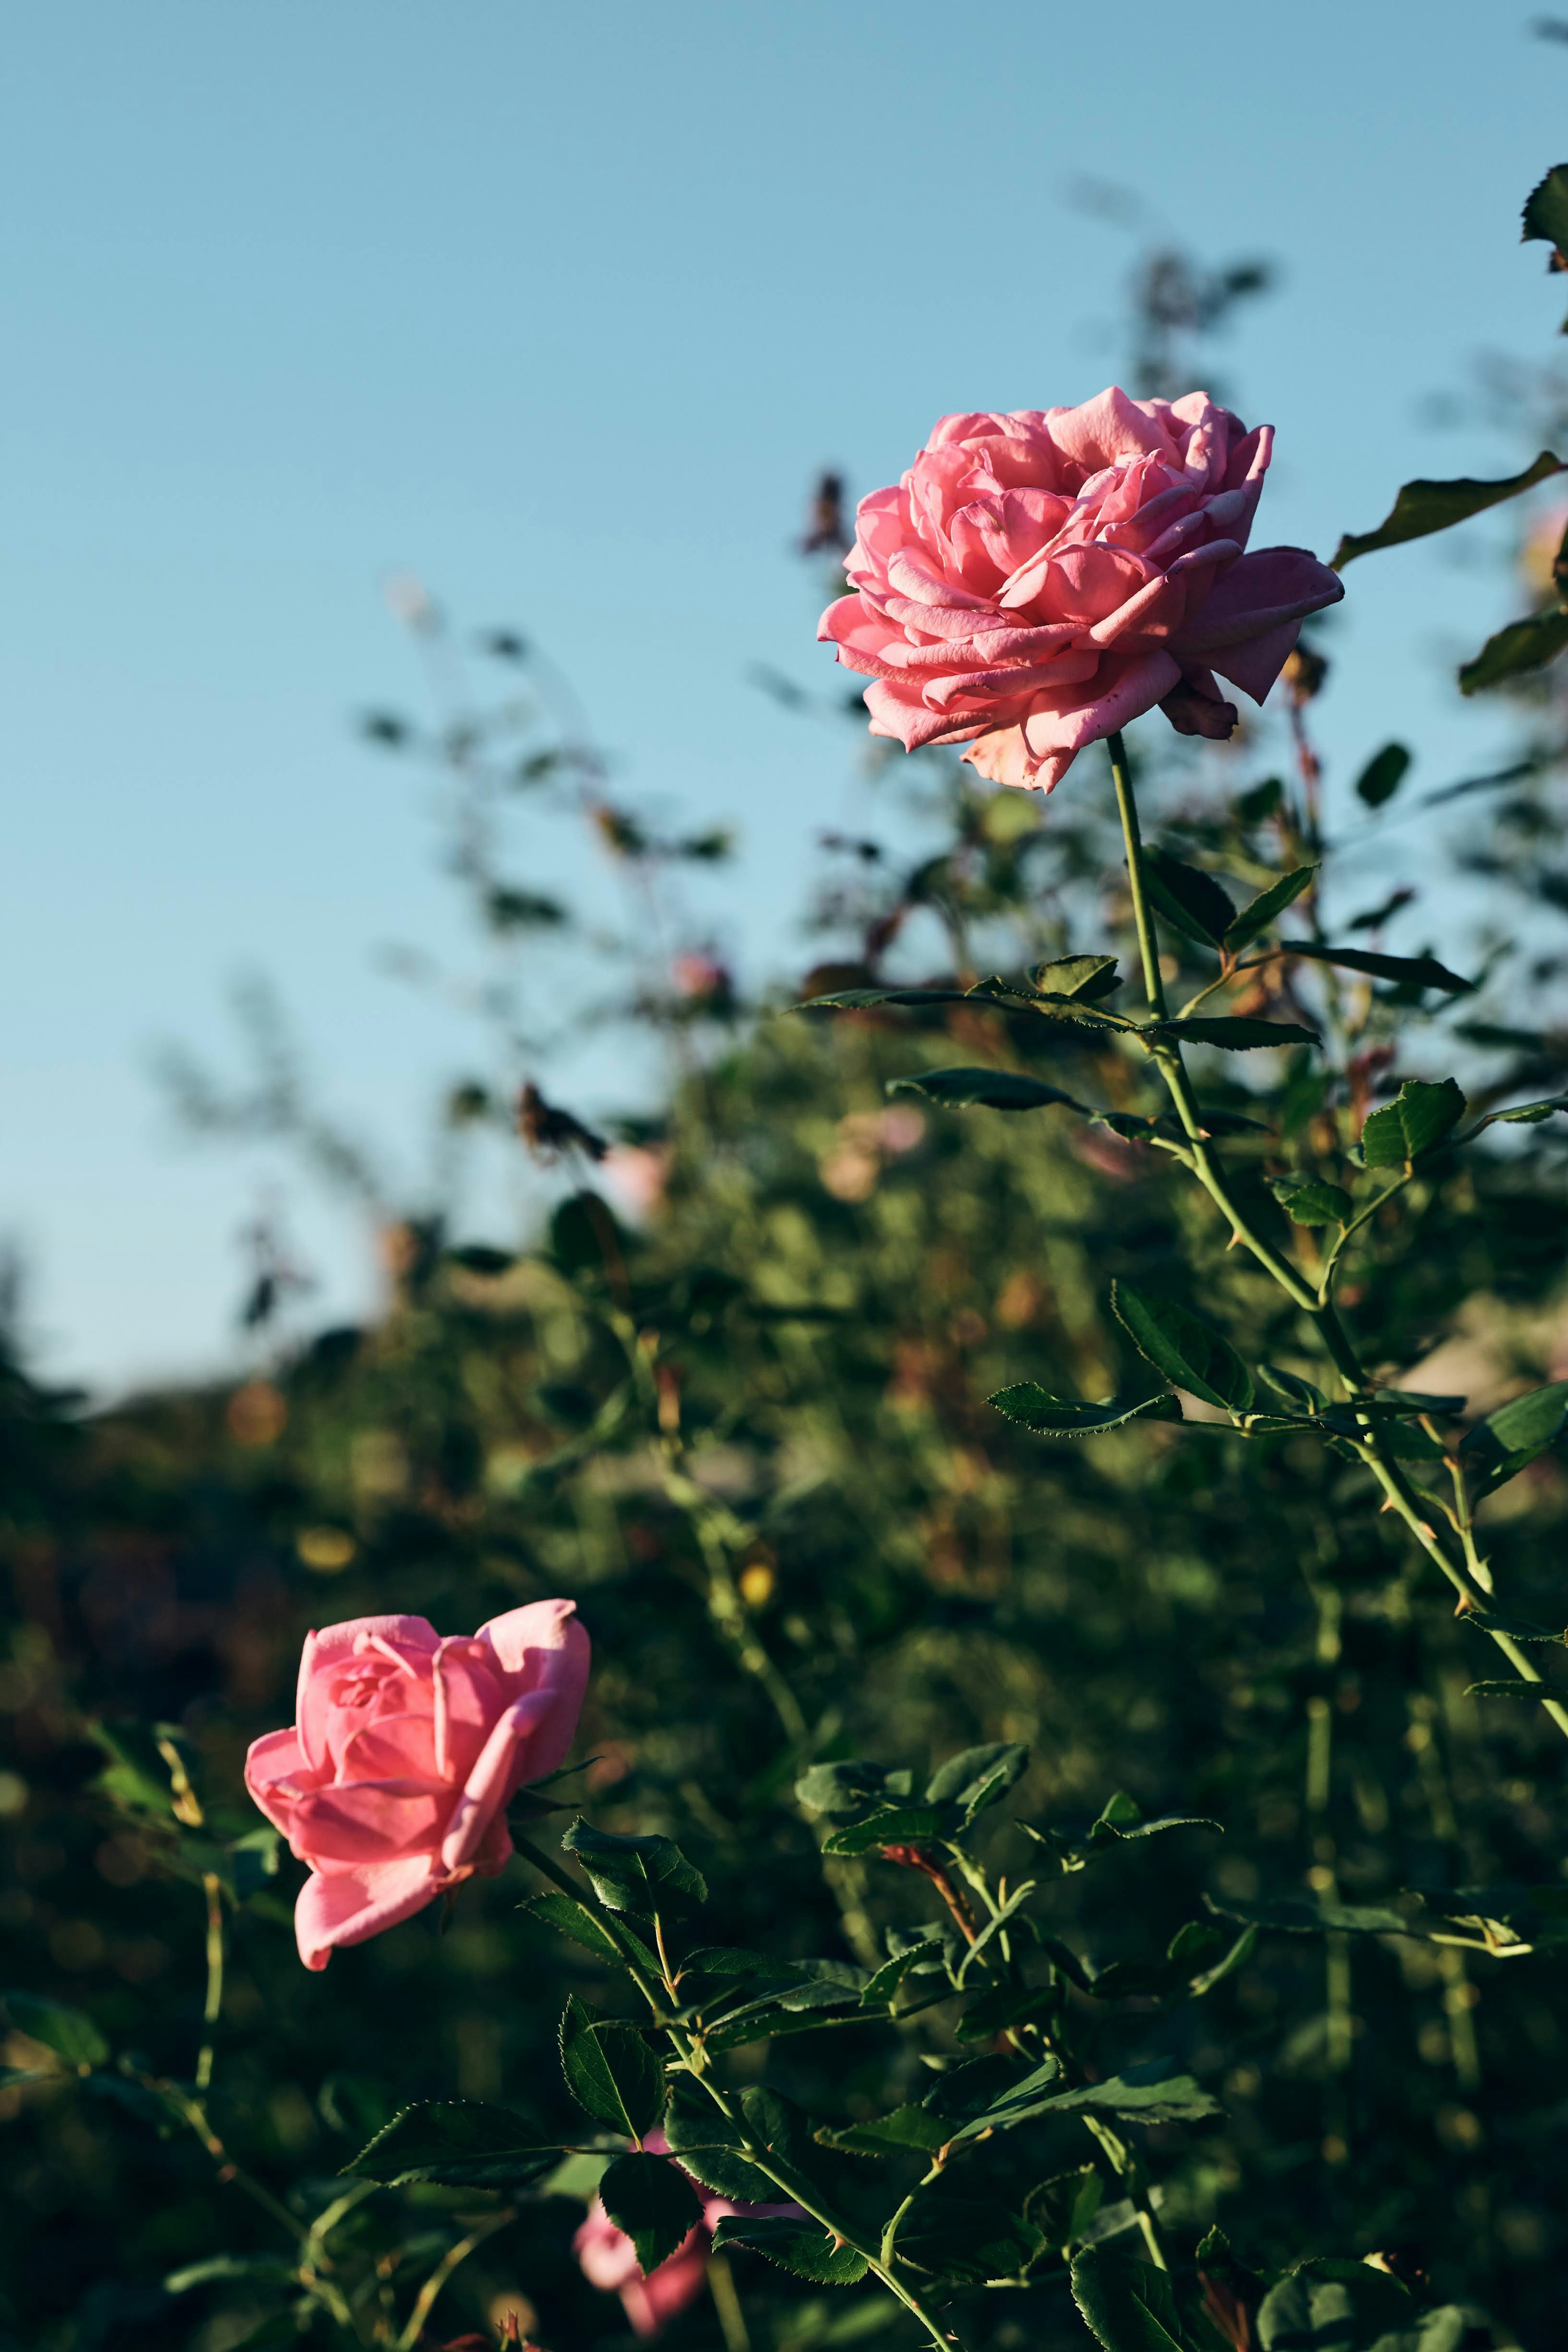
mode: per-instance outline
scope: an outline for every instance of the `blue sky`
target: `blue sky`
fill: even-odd
[[[894,478],[944,410],[1075,401],[1107,381],[1128,239],[1065,201],[1084,173],[1125,184],[1205,257],[1275,254],[1287,283],[1249,314],[1224,361],[1248,415],[1276,422],[1279,455],[1257,534],[1331,551],[1342,528],[1370,526],[1407,474],[1502,469],[1512,454],[1476,431],[1422,430],[1421,396],[1458,383],[1483,347],[1550,358],[1563,299],[1515,226],[1524,192],[1568,147],[1568,49],[1529,40],[1525,13],[1463,1],[1212,13],[1127,0],[1113,14],[1044,1],[988,18],[922,0],[549,9],[515,0],[58,1],[11,16],[0,121],[9,351],[0,418],[8,551],[0,576],[4,714],[4,1156],[0,1218],[32,1265],[29,1321],[47,1369],[108,1387],[232,1355],[237,1234],[268,1168],[183,1144],[146,1073],[160,1038],[227,1051],[223,993],[236,971],[264,966],[284,983],[324,1091],[368,1131],[410,1139],[453,1052],[450,1026],[373,969],[378,940],[444,935],[420,789],[353,740],[356,709],[417,699],[418,676],[378,583],[411,566],[475,623],[511,621],[546,643],[572,676],[632,793],[739,824],[745,858],[703,908],[753,974],[785,957],[813,828],[854,814],[854,762],[747,685],[755,661],[823,684],[812,590],[789,547],[814,468],[837,461],[860,490]],[[1414,741],[1433,784],[1486,756],[1499,724],[1441,689],[1437,652],[1502,617],[1507,583],[1417,549],[1358,566],[1322,730],[1340,780],[1387,734]],[[326,1285],[312,1312],[350,1308],[371,1281],[361,1239],[342,1212],[299,1195],[295,1223]]]

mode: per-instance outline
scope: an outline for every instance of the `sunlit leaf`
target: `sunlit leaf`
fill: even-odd
[[[1129,1284],[1118,1282],[1112,1286],[1112,1308],[1142,1355],[1176,1386],[1213,1405],[1243,1414],[1251,1409],[1254,1393],[1252,1379],[1240,1357],[1224,1338],[1176,1301],[1149,1299]]]
[[[1518,496],[1563,469],[1563,460],[1543,451],[1529,467],[1516,476],[1492,480],[1460,478],[1445,480],[1418,478],[1404,484],[1386,520],[1370,533],[1343,535],[1331,564],[1336,572],[1358,557],[1450,528],[1493,506]]]
[[[1436,1083],[1406,1079],[1395,1101],[1368,1115],[1361,1137],[1362,1160],[1367,1168],[1408,1168],[1420,1154],[1442,1139],[1463,1116],[1467,1098],[1452,1077]]]
[[[1052,1396],[1034,1382],[1022,1382],[994,1393],[987,1401],[1007,1418],[1042,1435],[1067,1437],[1091,1434],[1121,1426],[1140,1416],[1148,1417],[1171,1402],[1165,1395],[1111,1401],[1098,1404]],[[1158,1417],[1172,1417],[1161,1412]]]
[[[1222,944],[1232,954],[1238,953],[1269,929],[1285,910],[1310,887],[1320,868],[1317,862],[1293,869],[1270,885],[1239,913],[1225,932]]]

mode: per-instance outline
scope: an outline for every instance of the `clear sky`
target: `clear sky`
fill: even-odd
[[[418,678],[377,586],[391,567],[413,567],[474,622],[513,622],[553,649],[622,761],[624,791],[739,823],[747,855],[708,908],[754,974],[783,956],[812,828],[852,808],[852,763],[746,684],[756,660],[821,685],[812,592],[789,546],[813,469],[838,461],[859,490],[894,478],[942,411],[1076,401],[1106,381],[1128,239],[1064,201],[1085,173],[1137,188],[1158,220],[1209,259],[1262,251],[1286,264],[1284,290],[1250,312],[1226,361],[1247,413],[1278,425],[1279,457],[1256,536],[1331,551],[1343,527],[1369,527],[1409,473],[1503,469],[1512,455],[1478,432],[1422,432],[1418,406],[1488,346],[1548,359],[1564,297],[1516,233],[1523,194],[1568,148],[1568,48],[1529,39],[1526,11],[1474,0],[1321,0],[1313,9],[1183,10],[1166,0],[973,12],[922,0],[549,7],[514,0],[60,0],[8,14],[0,121],[7,355],[0,410],[6,529],[0,592],[4,756],[4,1228],[32,1265],[29,1319],[45,1366],[104,1385],[224,1360],[259,1167],[181,1144],[146,1072],[151,1048],[172,1034],[225,1053],[224,991],[236,971],[265,966],[284,983],[326,1093],[372,1132],[413,1134],[451,1035],[371,966],[377,940],[441,931],[420,791],[353,740],[355,709],[416,698]],[[1504,585],[1415,550],[1359,566],[1322,730],[1342,776],[1389,733],[1415,741],[1433,784],[1485,755],[1498,725],[1436,689],[1436,647],[1502,618]],[[369,1279],[346,1219],[301,1201],[297,1219],[334,1312]]]

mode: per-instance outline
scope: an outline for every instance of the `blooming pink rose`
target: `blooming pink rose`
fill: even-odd
[[[493,1618],[474,1637],[441,1637],[422,1616],[390,1615],[355,1619],[307,1635],[300,1664],[295,1728],[265,1735],[248,1751],[245,1777],[251,1797],[312,1870],[297,1900],[296,1927],[300,1955],[308,1968],[324,1969],[334,1946],[358,1943],[410,1916],[472,1874],[495,1875],[513,1853],[504,1814],[517,1788],[561,1764],[574,1735],[588,1678],[590,1644],[570,1601],[550,1599]]]
[[[792,2203],[756,2205],[737,2202],[708,2193],[698,2181],[694,2183],[703,2200],[703,2217],[678,2246],[652,2273],[644,2273],[637,2262],[632,2241],[613,2223],[597,2198],[572,2242],[581,2270],[593,2286],[619,2294],[630,2325],[640,2337],[652,2338],[702,2293],[716,2223],[726,2215],[805,2218],[802,2209]],[[668,2141],[657,2127],[643,2138],[643,2147],[654,2154],[668,2155]]]
[[[862,500],[847,575],[853,592],[827,608],[818,635],[837,644],[839,661],[875,681],[864,692],[873,733],[894,737],[909,751],[937,741],[970,743],[963,757],[993,782],[1052,789],[1081,750],[1159,704],[1179,731],[1225,739],[1237,722],[1213,672],[1262,701],[1295,643],[1303,616],[1342,597],[1340,580],[1304,550],[1283,547],[1244,552],[1271,451],[1271,427],[1250,431],[1198,391],[1174,402],[1135,402],[1115,387],[1074,408],[945,416],[903,480]]]

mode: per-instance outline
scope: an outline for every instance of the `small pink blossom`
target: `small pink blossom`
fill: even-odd
[[[441,1637],[422,1616],[391,1615],[356,1619],[307,1635],[300,1664],[295,1727],[265,1735],[248,1749],[245,1782],[254,1801],[312,1871],[298,1898],[295,1925],[301,1958],[312,1969],[324,1969],[334,1947],[358,1943],[397,1923],[472,1875],[497,1875],[513,1853],[504,1811],[519,1786],[558,1768],[574,1738],[587,1682],[591,1646],[570,1600],[550,1600],[511,1610],[468,1637]]]
[[[1261,702],[1295,644],[1303,616],[1341,598],[1339,579],[1304,549],[1245,551],[1271,450],[1271,427],[1247,428],[1199,391],[1175,401],[1134,401],[1114,387],[1075,408],[945,416],[901,482],[862,499],[846,572],[852,592],[828,607],[819,629],[844,665],[873,679],[864,693],[873,733],[896,738],[908,751],[936,742],[968,744],[963,757],[993,782],[1051,790],[1082,750],[1159,704],[1178,731],[1224,740],[1237,722],[1214,673]]]
[[[613,2223],[597,2198],[572,2242],[581,2270],[591,2284],[620,2295],[629,2323],[640,2338],[653,2338],[701,2294],[712,2249],[712,2233],[721,2217],[737,2215],[805,2219],[802,2209],[791,2203],[756,2205],[737,2202],[711,2194],[698,2182],[693,2182],[703,2200],[702,2218],[677,2247],[653,2273],[644,2274],[637,2262],[632,2241]],[[654,2129],[642,2143],[651,2154],[668,2155],[668,2142],[662,2130]]]

